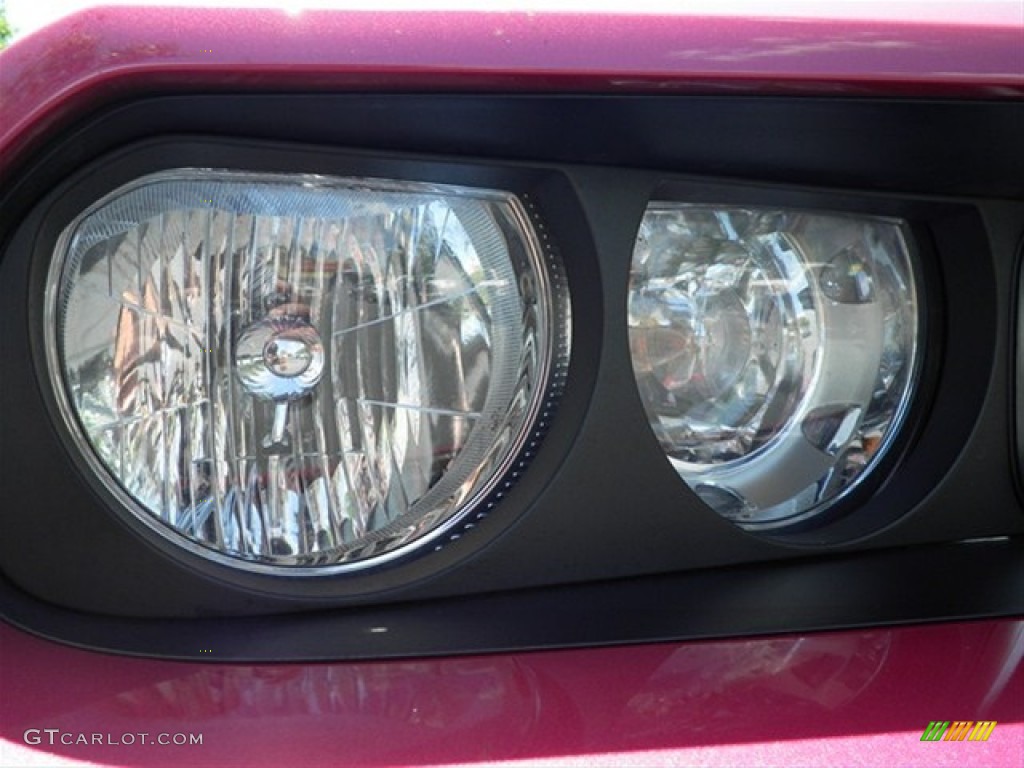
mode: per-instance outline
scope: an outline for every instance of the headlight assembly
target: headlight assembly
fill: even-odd
[[[50,370],[67,423],[95,473],[133,515],[159,534],[202,555],[239,567],[285,574],[330,573],[379,561],[430,539],[455,519],[472,511],[507,474],[533,430],[565,324],[556,316],[540,244],[519,201],[510,194],[458,187],[303,175],[261,175],[183,169],[156,174],[119,188],[73,221],[60,239],[48,282]]]
[[[761,529],[796,523],[826,510],[870,473],[898,430],[914,385],[918,343],[918,302],[906,239],[898,221],[781,210],[655,203],[646,210],[635,247],[629,298],[629,332],[634,372],[651,425],[675,469],[706,503],[743,527]]]
[[[359,94],[186,94],[129,99],[29,158],[0,196],[0,472],[8,482],[0,547],[0,618],[81,646],[177,658],[236,660],[374,658],[733,636],[1020,614],[1024,525],[1013,424],[1021,396],[1014,358],[1024,204],[1010,186],[1017,166],[970,166],[980,127],[1012,122],[1008,104],[885,103],[867,98],[823,100],[637,95]],[[907,128],[942,147],[950,167],[905,158]],[[1018,146],[992,138],[1003,160]]]

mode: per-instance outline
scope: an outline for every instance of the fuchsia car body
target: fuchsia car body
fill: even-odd
[[[1024,666],[1020,665],[1024,621],[996,621],[691,643],[367,663],[219,665],[122,658],[59,646],[3,625],[2,763],[6,766],[62,764],[61,759],[130,766],[473,765],[660,766],[668,765],[1019,766],[1024,742]],[[988,742],[922,742],[927,723],[939,717],[997,721]],[[202,736],[202,744],[173,744],[179,734]]]
[[[1024,765],[1024,621],[993,620],[760,638],[402,661],[271,664],[207,664],[120,657],[67,647],[0,625],[0,765],[70,764],[252,766],[370,764],[708,765]],[[878,6],[831,18],[827,10],[799,19],[536,13],[305,12],[292,14],[269,10],[98,9],[65,19],[0,53],[0,183],[30,154],[95,108],[139,93],[295,91],[721,93],[1020,99],[1024,96],[1024,5],[959,5],[915,21],[904,9]],[[932,743],[920,741],[926,725],[937,719],[998,722],[987,743]],[[160,744],[181,735],[201,734],[202,744]]]

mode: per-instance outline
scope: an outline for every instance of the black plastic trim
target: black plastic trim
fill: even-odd
[[[7,488],[0,565],[8,584],[0,611],[14,621],[67,641],[130,653],[173,655],[156,627],[190,637],[215,631],[266,659],[364,657],[705,637],[1022,613],[1019,542],[949,543],[1024,535],[1024,511],[1015,480],[1014,392],[1015,266],[1024,226],[1024,146],[1015,127],[1024,124],[1024,103],[717,97],[419,95],[217,95],[144,98],[84,120],[0,191],[0,469]],[[536,460],[493,516],[433,557],[375,572],[373,578],[284,587],[191,562],[134,532],[106,508],[110,501],[75,465],[45,404],[46,377],[37,375],[40,283],[56,233],[90,196],[134,174],[186,164],[222,167],[285,171],[325,163],[340,171],[512,188],[532,201],[562,252],[573,308],[573,356],[564,400]],[[668,465],[647,425],[631,374],[625,319],[625,290],[636,227],[650,194],[664,183],[704,192],[720,201],[839,210],[905,217],[918,240],[929,330],[924,373],[904,444],[856,512],[805,534],[770,539],[739,530],[702,505]],[[424,638],[393,650],[357,634],[339,646],[334,631],[357,631],[359,616],[411,622]],[[520,636],[501,612],[527,623]],[[659,602],[676,623],[652,616]]]
[[[1021,235],[1013,268],[1012,285],[1016,288],[1011,304],[1013,335],[1011,344],[1014,356],[1014,361],[1010,373],[1011,379],[1008,384],[1008,407],[1013,415],[1014,430],[1011,439],[1012,449],[1015,453],[1014,478],[1018,497],[1024,504],[1024,235]]]
[[[1024,539],[961,543],[794,562],[768,569],[742,567],[404,604],[276,617],[179,620],[102,618],[37,603],[0,576],[0,593],[7,621],[42,637],[91,650],[194,661],[258,663],[423,657],[656,642],[781,633],[801,633],[889,624],[905,625],[932,621],[976,619],[1024,613]],[[856,584],[861,598],[855,601],[837,599]]]

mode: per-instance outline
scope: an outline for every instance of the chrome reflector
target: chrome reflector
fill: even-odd
[[[903,225],[894,220],[783,210],[733,208],[652,202],[644,216],[635,246],[629,297],[629,331],[634,372],[651,425],[675,469],[705,502],[727,517],[747,527],[789,525],[825,510],[867,476],[898,432],[914,385],[918,344],[917,297]]]

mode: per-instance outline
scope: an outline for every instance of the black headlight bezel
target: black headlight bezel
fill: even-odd
[[[101,116],[39,163],[21,182],[43,196],[4,250],[0,287],[6,306],[21,306],[5,331],[4,358],[15,362],[2,417],[10,476],[21,477],[32,462],[5,435],[26,435],[34,454],[58,461],[36,492],[12,481],[7,509],[38,508],[31,518],[9,513],[0,562],[12,589],[73,610],[130,620],[250,615],[289,634],[315,610],[395,617],[434,605],[456,626],[462,600],[468,617],[504,600],[541,601],[545,588],[600,611],[602,588],[640,591],[671,583],[679,598],[694,589],[688,610],[651,618],[649,640],[974,615],[1024,611],[1012,590],[994,588],[981,613],[970,614],[968,594],[950,601],[952,614],[933,603],[911,607],[903,600],[873,601],[880,577],[897,573],[899,547],[922,563],[974,562],[973,590],[995,574],[1013,574],[1014,542],[991,541],[993,566],[984,565],[984,542],[962,550],[934,544],[1024,534],[1024,521],[1009,471],[1011,434],[997,438],[999,417],[1008,415],[1009,374],[1006,276],[1013,266],[1004,242],[1019,235],[1010,206],[993,205],[985,198],[1014,193],[1009,176],[1017,156],[1001,170],[989,163],[955,189],[942,188],[932,170],[903,159],[890,177],[872,183],[879,155],[892,158],[902,134],[885,140],[885,130],[910,114],[917,125],[931,112],[946,116],[934,128],[963,145],[973,122],[990,118],[997,105],[912,104],[829,100],[635,97],[359,96],[220,96],[210,114],[211,97],[173,97],[130,104]],[[283,585],[194,563],[128,530],[105,510],[109,500],[63,447],[59,424],[47,406],[45,367],[40,372],[40,281],[62,225],[97,197],[131,178],[166,167],[229,167],[255,171],[318,171],[486,186],[518,192],[533,204],[562,254],[573,301],[573,353],[565,397],[537,458],[492,516],[439,552],[365,576]],[[688,491],[666,464],[647,426],[629,371],[624,304],[632,245],[644,205],[661,188],[705,202],[793,206],[907,219],[917,240],[929,331],[922,382],[899,444],[874,477],[832,520],[772,539],[750,536],[719,519]],[[815,607],[780,618],[769,602],[722,609],[748,579],[793,601],[807,586],[800,579],[841,579],[868,574],[865,584],[836,584],[836,611]],[[801,137],[762,136],[763,126],[799,118],[822,134],[844,123],[869,132],[861,142],[845,134],[821,142],[857,145],[849,155],[832,155],[836,147],[801,146]],[[565,623],[536,621],[508,648],[559,644]],[[737,112],[748,117],[712,139],[706,154],[691,143],[700,119],[722,126]],[[436,117],[443,107],[452,123],[392,124],[386,118],[421,110]],[[973,491],[987,476],[993,505],[979,514]],[[452,636],[448,650],[486,650],[476,638]],[[623,141],[634,134],[649,136],[651,116],[663,118],[653,143]],[[45,531],[60,531],[60,547],[45,548]],[[276,648],[277,659],[317,656],[306,646],[295,656]],[[971,443],[987,446],[987,460],[967,454]],[[562,121],[585,127],[576,143]],[[614,641],[608,628],[593,632],[594,642]],[[321,657],[360,653],[330,649],[325,639]],[[25,598],[11,616],[26,625]],[[403,653],[416,653],[417,641],[409,636]],[[292,121],[274,112],[289,103]],[[269,646],[249,652],[269,659]],[[653,613],[656,600],[640,600]]]
[[[564,181],[549,170],[448,162],[262,143],[241,143],[228,140],[156,139],[122,149],[85,167],[58,188],[30,215],[22,232],[31,233],[30,263],[18,265],[29,269],[28,339],[35,380],[46,412],[24,411],[14,416],[25,420],[14,429],[20,432],[30,421],[45,421],[55,432],[61,449],[48,454],[67,460],[60,477],[75,478],[68,485],[87,492],[78,503],[91,504],[83,519],[100,520],[105,512],[124,505],[97,476],[95,469],[78,448],[57,399],[44,351],[52,342],[50,329],[40,322],[51,311],[44,298],[50,263],[57,258],[56,245],[67,224],[90,204],[131,181],[166,169],[220,166],[264,173],[312,173],[353,177],[380,178],[503,189],[520,196],[543,244],[558,315],[569,315],[566,280],[555,243],[571,242],[586,253],[587,244],[568,234],[579,211],[564,211],[554,229],[537,212],[548,194],[566,195]],[[446,549],[476,528],[503,499],[522,495],[517,486],[525,483],[534,496],[547,480],[528,470],[537,460],[537,450],[520,456],[508,474],[467,518],[461,519],[425,551],[415,551],[373,568],[370,573],[344,573],[312,579],[286,578],[268,573],[248,573],[220,563],[210,562],[156,536],[131,515],[123,514],[112,534],[119,543],[94,554],[104,561],[116,560],[118,550],[143,545],[205,580],[269,599],[268,608],[281,595],[293,608],[325,598],[380,599],[389,592],[431,577],[453,565]],[[561,361],[552,371],[531,439],[539,444],[540,462],[544,462],[544,444],[563,396],[570,366]],[[68,545],[90,534],[84,527],[62,540]],[[592,321],[585,295],[581,309],[584,322]],[[228,595],[216,610],[234,612]],[[59,505],[42,505],[55,514],[54,527],[61,514]],[[183,591],[173,599],[181,607],[190,600]],[[36,539],[49,524],[36,520]],[[164,581],[160,569],[149,577],[156,582]],[[32,386],[27,378],[17,384],[23,391]],[[573,387],[584,395],[586,382]],[[20,231],[13,249],[21,251]],[[568,338],[558,338],[553,343],[568,345]],[[129,530],[130,538],[122,538],[121,528]]]

